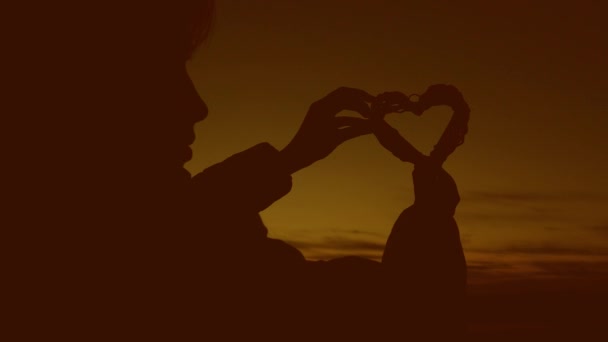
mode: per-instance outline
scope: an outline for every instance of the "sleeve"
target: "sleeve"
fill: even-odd
[[[203,201],[206,205],[237,208],[241,211],[252,212],[256,213],[265,209],[277,200],[287,194],[291,189],[292,183],[290,174],[286,171],[281,162],[279,151],[267,143],[262,143],[236,154],[221,162],[208,168],[192,178],[192,188],[195,202]]]
[[[458,225],[453,216],[460,198],[454,181],[450,175],[442,169],[421,167],[417,165],[413,175],[414,179],[415,203],[403,211],[395,223],[386,244],[382,262],[386,283],[385,293],[392,295],[388,302],[392,307],[393,311],[399,307],[407,307],[416,314],[413,332],[417,333],[431,331],[434,326],[443,328],[432,333],[458,335],[463,334],[465,325],[462,321],[466,291],[466,262],[461,243]]]

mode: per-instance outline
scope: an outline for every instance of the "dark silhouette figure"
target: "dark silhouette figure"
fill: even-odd
[[[20,290],[20,315],[27,319],[30,328],[20,332],[77,341],[94,340],[251,340],[260,337],[270,340],[344,340],[348,339],[391,340],[430,338],[444,335],[453,339],[463,332],[461,311],[465,284],[465,263],[453,214],[459,199],[454,180],[440,167],[445,158],[423,157],[393,131],[369,105],[379,100],[359,89],[341,88],[312,104],[296,136],[281,152],[265,142],[237,154],[191,178],[182,165],[192,156],[188,146],[195,140],[193,126],[207,116],[207,107],[194,89],[184,65],[196,47],[204,40],[212,22],[213,2],[209,0],[152,1],[142,5],[108,3],[94,10],[55,17],[53,54],[43,72],[54,83],[37,108],[43,127],[34,127],[33,139],[40,146],[39,159],[45,172],[29,179],[20,189],[25,199],[18,207],[19,268],[27,271],[15,278]],[[382,263],[354,257],[318,262],[307,261],[297,249],[279,240],[269,239],[259,213],[291,190],[291,174],[329,155],[342,142],[373,131],[382,144],[403,160],[415,163],[414,179],[416,202],[399,217],[388,241]],[[422,112],[425,106],[456,103],[438,103],[436,99],[457,98],[455,88],[429,89],[413,112]],[[357,110],[365,118],[335,117],[342,110]]]

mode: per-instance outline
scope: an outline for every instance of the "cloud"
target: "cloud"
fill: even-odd
[[[467,268],[470,270],[479,271],[491,271],[501,269],[512,269],[513,265],[508,263],[500,262],[493,262],[484,261],[480,262],[470,263]]]
[[[546,261],[540,261],[531,264],[548,274],[572,278],[570,277],[581,278],[604,278],[608,279],[608,260],[606,261],[592,261],[588,262],[574,261],[564,261],[560,262]]]
[[[307,255],[307,259],[312,261],[327,260],[335,259],[349,256],[354,256],[380,262],[382,257],[382,253],[367,253],[363,252],[351,253],[347,253],[336,251],[330,252],[316,251]]]
[[[606,237],[608,237],[608,223],[604,224],[602,224],[589,227],[588,229],[589,229],[593,232],[603,236]]]
[[[469,294],[488,294],[486,293],[520,295],[526,293],[546,294],[550,293],[573,294],[605,293],[608,283],[608,255],[582,257],[578,255],[568,255],[560,257],[543,254],[529,254],[515,258],[504,255],[487,253],[487,257],[496,261],[469,262],[468,269]]]
[[[495,253],[505,253],[528,254],[560,255],[582,255],[586,256],[599,255],[608,255],[608,249],[588,248],[576,248],[564,246],[550,245],[542,245],[538,246],[512,246],[505,248],[500,249],[495,251]]]
[[[360,240],[345,238],[326,238],[319,241],[290,241],[291,244],[298,248],[305,249],[334,249],[342,251],[354,250],[361,251],[371,251],[375,252],[384,250],[384,243],[364,240]]]
[[[529,229],[539,228],[546,230],[547,225],[557,229],[566,228],[571,231],[576,230],[589,232],[589,226],[596,222],[606,222],[607,214],[603,209],[608,203],[608,196],[600,194],[586,193],[571,194],[567,193],[516,193],[482,192],[469,192],[469,197],[463,199],[456,213],[456,218],[465,222],[477,221],[477,225],[482,224],[498,227],[516,228],[525,226]],[[594,234],[608,235],[608,223],[596,225],[592,228]]]
[[[368,231],[364,231],[355,229],[353,230],[340,230],[335,232],[337,232],[345,234],[362,235],[366,235],[374,237],[381,237],[385,238],[386,237],[385,234],[383,234],[376,232]]]
[[[560,192],[547,193],[539,192],[520,192],[506,191],[502,192],[498,191],[466,191],[463,196],[463,201],[500,202],[561,202],[582,201],[587,202],[608,201],[608,195],[604,194],[587,192],[578,192],[574,193]]]
[[[522,242],[498,248],[491,248],[470,249],[464,250],[467,256],[469,275],[469,284],[473,292],[478,293],[490,292],[495,293],[511,293],[530,292],[541,293],[545,291],[565,292],[570,290],[598,292],[602,288],[598,284],[608,285],[608,246],[582,247],[578,245],[570,245],[566,242],[556,243],[537,243]]]
[[[296,240],[286,241],[302,251],[308,258],[313,260],[328,259],[344,256],[358,256],[377,260],[381,257],[384,250],[386,239],[383,235],[371,232],[355,230],[342,230],[331,236],[327,236],[320,239]]]
[[[608,256],[608,246],[604,247],[591,246],[587,247],[582,247],[569,245],[562,243],[531,243],[521,242],[501,247],[493,248],[468,248],[464,252],[481,253],[491,255],[494,257],[503,257],[506,255],[517,255],[540,256],[544,255],[549,256]]]
[[[519,211],[505,211],[499,212],[495,211],[487,212],[457,212],[457,217],[462,218],[484,221],[519,222],[521,221],[544,222],[551,219],[563,219],[561,216],[559,211],[555,210],[552,214],[535,211],[517,212]]]

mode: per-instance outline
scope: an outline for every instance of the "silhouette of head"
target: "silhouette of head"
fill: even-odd
[[[95,42],[96,51],[88,56],[95,76],[86,82],[101,93],[95,104],[103,107],[102,116],[95,124],[103,141],[101,149],[119,161],[122,176],[131,173],[139,181],[153,180],[157,186],[170,185],[186,180],[191,177],[182,165],[191,158],[190,144],[194,141],[194,124],[207,116],[207,106],[199,96],[186,70],[186,64],[195,50],[207,37],[212,21],[214,4],[212,0],[169,0],[141,3],[137,5],[111,5],[98,25],[104,25],[95,31],[100,36]]]

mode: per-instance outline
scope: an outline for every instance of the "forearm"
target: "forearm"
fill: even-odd
[[[289,144],[279,152],[278,161],[279,167],[282,168],[285,173],[290,175],[312,164],[312,162],[306,162],[306,158],[302,158],[303,151],[299,151],[297,147],[295,147],[291,144]]]
[[[237,212],[242,209],[251,212],[258,212],[266,208],[291,190],[291,176],[285,165],[281,153],[266,142],[234,155],[219,164],[214,165],[192,178],[191,184],[192,194],[195,202],[203,202],[213,206],[229,206]]]

